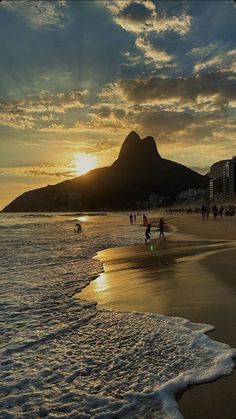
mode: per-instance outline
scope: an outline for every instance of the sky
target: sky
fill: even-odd
[[[0,209],[25,191],[70,179],[92,168],[108,166],[117,158],[121,144],[131,130],[137,131],[141,138],[149,135],[154,137],[161,156],[176,161],[203,173],[207,172],[210,165],[218,160],[231,158],[236,152],[236,2],[232,0],[219,1],[103,0],[54,0],[1,0],[0,5],[0,39],[5,41],[0,43]]]

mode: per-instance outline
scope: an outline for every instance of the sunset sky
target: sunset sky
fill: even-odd
[[[136,130],[141,137],[152,135],[156,140],[159,152],[164,157],[184,164],[204,174],[214,161],[232,157],[236,152],[236,5],[233,1],[115,1],[91,1],[63,0],[53,1],[3,0],[0,4],[0,60],[0,209],[24,191],[73,178],[87,169],[109,165],[116,159],[123,140],[131,130]]]

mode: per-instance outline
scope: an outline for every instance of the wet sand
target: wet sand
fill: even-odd
[[[232,241],[236,238],[236,223],[234,219],[210,220],[204,223],[198,215],[167,216],[168,224],[172,223],[178,230],[165,241],[152,240],[148,246],[139,245],[123,248],[109,249],[99,253],[98,257],[104,262],[104,272],[85,289],[79,294],[79,298],[97,301],[99,307],[113,310],[150,312],[172,316],[179,316],[195,322],[212,324],[216,329],[208,335],[214,339],[226,343],[236,348],[235,318],[236,312],[236,282],[235,278],[236,264],[236,242]],[[236,375],[235,371],[231,376],[223,377],[211,383],[194,386],[178,396],[180,409],[185,419],[236,419]]]

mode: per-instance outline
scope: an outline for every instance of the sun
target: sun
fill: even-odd
[[[82,175],[95,168],[97,163],[97,157],[89,154],[81,153],[80,154],[76,154],[74,157],[74,164],[75,170],[78,175]]]

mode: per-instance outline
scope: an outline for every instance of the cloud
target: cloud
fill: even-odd
[[[78,109],[85,106],[85,97],[88,93],[88,90],[77,91],[61,92],[53,94],[46,91],[41,92],[38,96],[29,96],[25,99],[14,101],[0,101],[0,124],[10,126],[14,128],[27,129],[25,128],[35,129],[50,121],[54,121],[55,124],[57,120],[57,115],[63,114],[72,109]]]
[[[113,15],[114,21],[124,29],[131,32],[138,33],[144,33],[146,34],[151,32],[162,33],[170,31],[176,32],[181,36],[187,35],[191,27],[191,23],[192,19],[191,16],[185,14],[178,16],[169,16],[166,14],[158,14],[155,4],[150,0],[145,1],[137,0],[135,1],[105,1],[104,4]]]
[[[135,43],[137,47],[138,48],[143,51],[145,57],[152,60],[156,63],[158,64],[159,68],[164,66],[164,64],[170,62],[173,58],[172,56],[165,51],[157,48],[149,42],[144,39],[144,38],[138,37]]]
[[[13,128],[28,129],[26,128],[33,129],[35,128],[35,118],[33,118],[33,116],[26,114],[22,111],[20,111],[16,113],[14,110],[10,111],[8,109],[4,109],[4,107],[1,108],[3,108],[0,112],[0,125],[6,125]]]
[[[204,57],[204,58],[210,54],[215,53],[215,51],[219,50],[220,46],[220,43],[218,42],[214,43],[210,43],[206,45],[201,46],[192,48],[187,54],[188,55],[192,55],[190,56],[200,58]]]
[[[40,0],[34,1],[36,0],[3,0],[1,7],[5,8],[7,11],[15,13],[23,17],[33,28],[38,29],[49,29],[55,27],[63,28],[65,24],[66,12],[66,8],[69,6],[65,0],[50,1]]]
[[[155,14],[155,10],[149,10],[151,9],[146,7],[145,3],[140,3],[136,2],[130,4],[120,12],[115,19],[115,22],[127,31],[136,32],[142,32],[147,29],[152,23],[152,18]]]
[[[211,154],[214,153],[215,158],[224,158],[231,154],[230,147],[236,146],[235,134],[236,124],[233,112],[236,101],[236,80],[227,79],[221,72],[213,74],[202,74],[198,76],[188,78],[180,77],[175,79],[158,77],[126,79],[107,85],[98,96],[100,103],[92,107],[90,114],[90,123],[92,128],[118,134],[134,129],[140,132],[142,136],[152,135],[157,139],[161,153],[175,160],[175,153],[179,154],[181,149],[183,163],[189,161],[191,165],[199,166],[208,159],[210,164],[212,161]],[[116,110],[124,110],[121,114],[116,113]],[[200,145],[202,152],[198,154]]]
[[[155,11],[155,4],[151,1],[153,0],[145,0],[145,2],[142,0],[122,0],[124,1],[116,0],[104,0],[103,3],[107,8],[109,10],[114,14],[118,14],[122,12],[123,10],[129,8],[127,9],[131,12],[129,13],[132,14],[132,8],[130,11],[129,7],[132,6],[140,5],[151,11]],[[134,9],[134,13],[135,11],[137,9]]]
[[[233,58],[236,58],[236,49],[232,49],[234,50],[229,50],[227,53],[228,56],[233,56]]]
[[[166,16],[160,17],[156,16],[152,23],[153,27],[153,31],[154,30],[159,33],[168,32],[166,31],[171,31],[175,32],[181,36],[183,36],[187,34],[190,30],[192,21],[192,17],[188,15],[174,16],[169,17],[165,15]]]
[[[0,168],[0,176],[6,176],[37,177],[46,177],[63,178],[67,177],[70,178],[76,175],[76,171],[73,164],[69,165],[55,164],[41,164],[37,165],[26,166],[4,167]]]
[[[236,73],[236,49],[228,50],[222,50],[219,54],[220,46],[220,42],[215,44],[211,44],[201,47],[195,48],[188,52],[188,55],[192,56],[197,62],[193,67],[193,73],[198,74],[206,70],[209,71],[216,71],[226,73]]]
[[[218,68],[222,65],[222,61],[220,57],[218,56],[216,56],[204,62],[199,63],[195,65],[194,65],[193,69],[193,73],[198,73],[205,69],[210,68]]]
[[[206,111],[210,110],[210,103],[218,109],[223,109],[229,106],[232,100],[234,101],[236,97],[236,80],[230,80],[221,73],[205,73],[199,76],[188,78],[181,77],[173,79],[169,78],[154,77],[146,79],[139,79],[121,80],[118,87],[120,96],[129,101],[136,104],[153,104],[162,106],[164,105],[175,108],[178,104],[179,109],[187,108],[198,111],[204,111],[204,106],[206,106]],[[112,91],[112,87],[110,87],[110,95]]]

